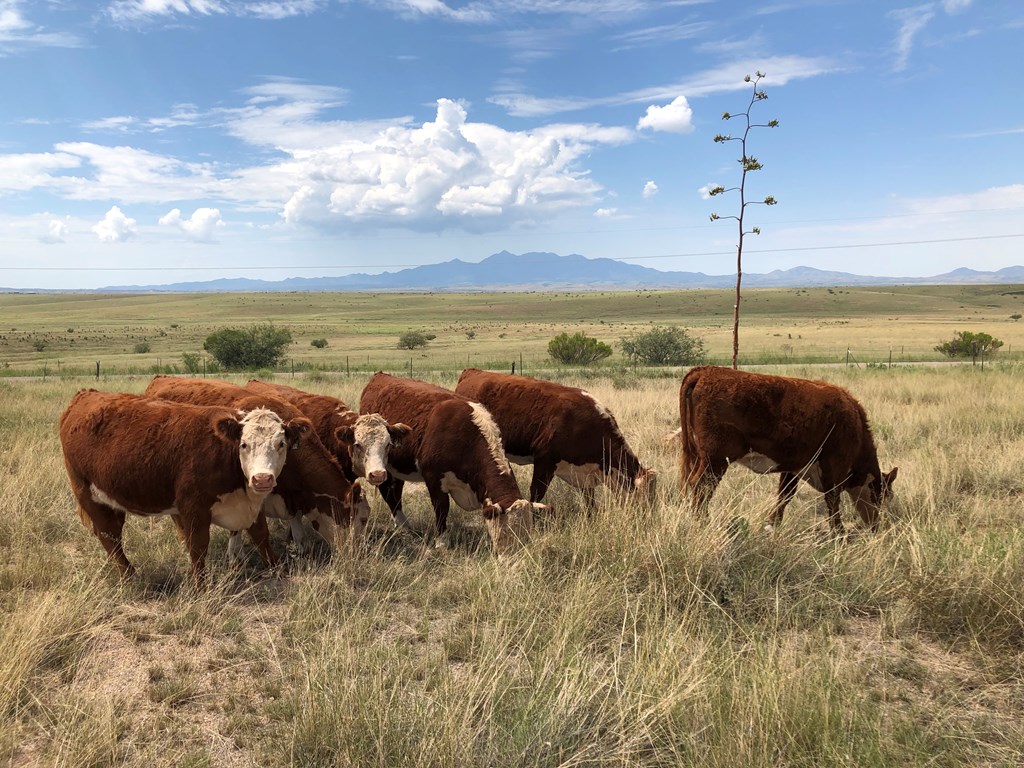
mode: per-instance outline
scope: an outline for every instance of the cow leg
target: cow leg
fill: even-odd
[[[240,531],[230,531],[227,549],[229,567],[233,568],[237,567],[241,567],[243,560],[244,544],[242,538],[242,532]],[[180,537],[183,539],[183,532]]]
[[[584,513],[588,516],[592,516],[596,508],[596,495],[595,488],[590,486],[585,486],[579,490],[582,496]]]
[[[407,519],[402,509],[402,497],[404,486],[404,481],[393,477],[389,475],[388,479],[383,482],[378,488],[383,498],[391,511],[393,515],[396,527],[405,528],[410,527]]]
[[[195,514],[185,515],[180,514],[174,516],[191,559],[193,578],[197,587],[204,587],[206,580],[206,558],[210,537],[210,520],[208,515],[204,516]]]
[[[535,457],[533,472],[530,489],[530,498],[531,502],[540,502],[546,494],[555,474],[557,462],[550,461],[542,457]]]
[[[94,534],[99,540],[106,552],[109,560],[117,567],[122,578],[129,578],[135,574],[135,569],[128,560],[123,549],[123,528],[126,517],[125,513],[88,500],[88,503],[79,503],[79,514],[84,523],[88,519]]]
[[[680,478],[684,495],[689,497],[690,502],[695,513],[702,517],[706,514],[713,496],[728,466],[728,462],[722,462],[722,465],[717,467],[702,456],[692,462],[684,455],[680,462]]]
[[[784,511],[794,496],[799,483],[799,478],[796,474],[787,472],[780,472],[778,496],[769,520],[769,527],[773,527],[782,521]]]
[[[825,494],[825,500],[828,512],[829,524],[832,531],[836,536],[842,536],[845,532],[841,519],[841,499],[842,489],[837,486],[832,486]]]
[[[265,514],[261,511],[256,520],[248,529],[248,533],[255,546],[262,556],[267,568],[274,568],[278,563],[277,557],[270,544],[270,539],[269,530]]]
[[[436,538],[435,545],[440,548],[446,548],[448,544],[446,535],[447,527],[447,520],[450,508],[450,497],[441,487],[440,478],[432,479],[424,478],[432,504],[435,516],[435,534]]]

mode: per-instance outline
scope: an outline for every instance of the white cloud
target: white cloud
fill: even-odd
[[[711,198],[710,191],[719,185],[715,183],[709,183],[697,189],[701,198],[706,200]]]
[[[136,235],[136,219],[127,217],[116,204],[108,210],[103,219],[91,228],[102,242],[123,242],[130,239]]]
[[[510,114],[519,117],[538,117],[557,113],[596,107],[622,106],[632,104],[673,99],[683,93],[688,99],[720,93],[749,90],[750,84],[744,81],[744,76],[755,71],[765,71],[769,74],[760,84],[766,88],[782,86],[791,81],[811,78],[840,71],[840,67],[829,59],[797,56],[776,56],[751,59],[735,60],[718,68],[700,72],[686,79],[667,85],[649,87],[601,97],[562,97],[540,98],[512,90],[488,97],[487,101],[502,107]]]
[[[323,121],[319,113],[347,98],[343,90],[288,81],[267,83],[250,91],[250,102],[240,109],[221,109],[201,120],[219,119],[222,129],[253,146],[275,149],[274,153],[258,153],[260,164],[232,168],[213,163],[191,163],[131,146],[110,146],[92,142],[66,142],[56,145],[54,153],[0,156],[0,192],[43,189],[65,199],[107,201],[120,205],[153,203],[167,206],[200,199],[223,202],[281,215],[285,223],[334,228],[386,224],[431,231],[462,227],[471,231],[494,230],[516,222],[541,222],[567,209],[592,207],[606,192],[585,166],[595,151],[637,140],[632,129],[579,123],[556,123],[514,132],[488,123],[469,121],[465,106],[445,98],[438,101],[434,118],[418,124],[406,116],[376,121]],[[211,235],[192,214],[192,231],[180,227],[194,237]]]
[[[645,199],[649,199],[655,196],[659,190],[658,185],[652,180],[648,180],[645,184],[642,191],[642,195]]]
[[[218,229],[224,226],[220,210],[216,208],[203,207],[195,210],[190,218],[184,220],[179,209],[175,208],[159,219],[159,225],[179,228],[188,238],[199,242],[210,243],[215,241],[214,235]]]
[[[972,0],[943,0],[943,8],[947,14],[954,14],[966,9],[971,5]]]
[[[46,232],[40,235],[38,239],[43,243],[52,244],[64,243],[68,228],[66,223],[58,219],[52,219],[48,222]]]
[[[646,114],[637,122],[637,129],[649,129],[655,131],[678,133],[691,133],[694,129],[692,118],[692,111],[685,96],[678,96],[670,103],[664,106],[651,105],[647,109]]]
[[[600,218],[609,218],[614,216],[617,212],[617,208],[599,208],[594,212],[594,216]]]
[[[1017,208],[1024,209],[1024,184],[1015,184],[985,189],[977,192],[925,198],[908,198],[904,202],[908,210],[916,214],[933,214],[948,215],[954,213],[964,213]]]
[[[21,0],[0,0],[0,53],[18,48],[37,47],[78,47],[83,44],[76,36],[66,33],[47,31],[42,27],[30,21],[21,9],[26,4]]]
[[[927,24],[934,16],[934,4],[930,3],[909,8],[899,9],[889,12],[890,16],[898,21],[899,29],[895,46],[896,52],[896,60],[893,67],[895,71],[902,71],[906,69],[913,49],[914,38]]]

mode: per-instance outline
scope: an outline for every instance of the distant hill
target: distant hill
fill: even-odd
[[[664,271],[607,258],[590,259],[578,254],[564,256],[546,252],[513,253],[502,251],[477,262],[467,262],[459,259],[373,275],[362,273],[346,275],[268,281],[241,277],[157,285],[123,285],[100,288],[94,292],[246,292],[291,291],[329,292],[346,291],[430,291],[551,290],[571,288],[583,290],[717,288],[728,288],[735,284],[735,274],[709,275],[699,272]],[[761,274],[745,272],[742,285],[749,288],[773,287],[855,286],[909,284],[979,284],[1024,283],[1024,266],[1012,266],[991,273],[962,268],[947,273],[924,278],[868,276],[804,267],[798,267]]]

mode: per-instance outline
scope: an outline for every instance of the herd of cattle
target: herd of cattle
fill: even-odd
[[[190,555],[194,578],[202,584],[212,523],[229,530],[228,556],[234,562],[242,555],[241,531],[246,531],[268,565],[276,564],[266,517],[284,518],[300,554],[310,547],[304,521],[334,546],[357,547],[370,512],[363,487],[376,486],[399,526],[408,526],[401,501],[405,482],[424,482],[435,513],[435,535],[443,542],[451,500],[466,510],[480,509],[495,553],[529,537],[534,515],[555,476],[580,489],[589,508],[597,485],[605,485],[620,498],[654,502],[656,471],[642,465],[626,441],[611,412],[585,390],[545,381],[469,368],[462,372],[454,391],[422,381],[376,372],[363,388],[357,413],[337,398],[252,379],[244,386],[221,381],[155,375],[143,395],[80,390],[61,415],[59,431],[66,468],[83,523],[90,527],[124,577],[135,571],[124,553],[122,534],[127,514],[171,516]],[[824,494],[832,528],[840,533],[840,496],[846,490],[865,523],[876,529],[882,502],[890,496],[897,469],[882,474],[864,407],[845,390],[827,383],[703,366],[688,371],[680,387],[680,481],[684,493],[698,511],[705,509],[731,462],[780,475],[779,491],[770,522],[779,521],[801,478]],[[523,497],[509,463],[534,464],[528,499]]]

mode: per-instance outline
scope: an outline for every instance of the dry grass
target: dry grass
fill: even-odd
[[[660,471],[660,498],[653,510],[617,506],[606,494],[592,518],[582,514],[576,494],[556,483],[551,498],[557,511],[540,520],[530,546],[498,561],[491,556],[479,516],[453,509],[451,548],[438,552],[410,534],[393,535],[388,514],[375,493],[367,553],[354,559],[320,555],[278,579],[259,573],[257,556],[241,578],[226,569],[226,533],[215,528],[211,553],[212,589],[198,594],[189,588],[187,559],[168,521],[129,520],[127,550],[140,569],[139,580],[122,585],[105,563],[101,547],[79,523],[65,479],[56,433],[56,418],[79,385],[73,381],[0,381],[0,758],[12,765],[267,766],[283,765],[749,766],[1012,766],[1024,763],[1024,536],[1020,533],[1024,415],[1020,367],[991,369],[793,370],[850,387],[871,414],[883,468],[900,465],[897,497],[881,534],[829,539],[817,494],[803,487],[774,535],[760,530],[776,484],[740,468],[728,473],[705,524],[689,519],[678,498],[676,457],[661,439],[676,423],[678,379],[591,378],[580,382],[611,408],[639,454]],[[302,382],[356,404],[363,378],[323,375]],[[425,494],[412,493],[407,504],[415,528],[425,531],[433,518]],[[103,388],[142,391],[148,378],[99,382]]]

